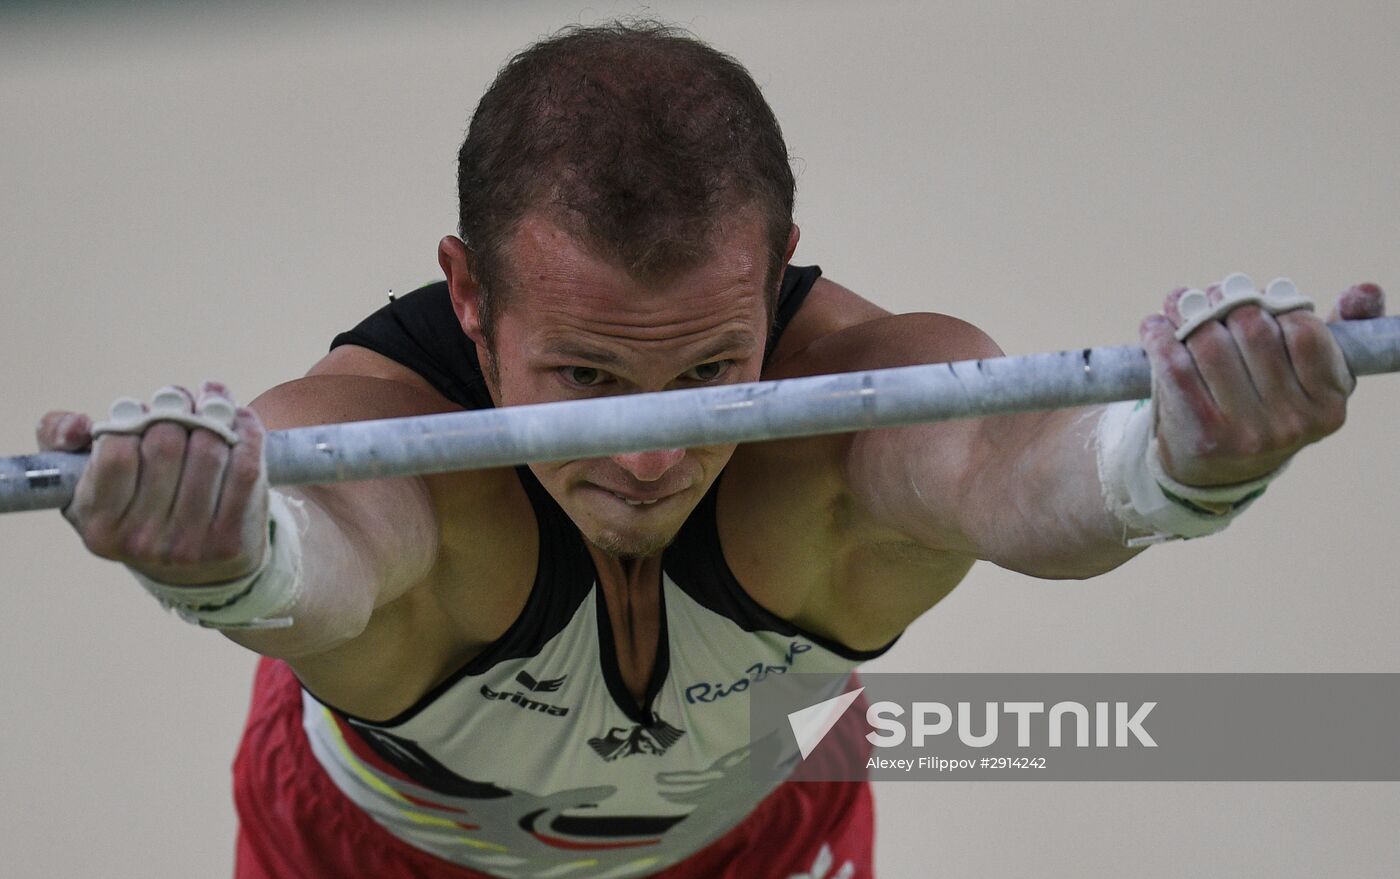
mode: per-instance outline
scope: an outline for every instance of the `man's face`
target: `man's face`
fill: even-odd
[[[596,256],[547,217],[528,214],[507,251],[511,288],[494,326],[492,391],[498,405],[516,405],[755,381],[759,377],[768,325],[766,228],[756,214],[741,213],[716,236],[712,256],[695,269],[660,283],[640,282],[615,265]],[[605,458],[531,464],[532,471],[592,544],[612,555],[631,559],[651,555],[667,546],[736,448],[733,444],[620,455]]]

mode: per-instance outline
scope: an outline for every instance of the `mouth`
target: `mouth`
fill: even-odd
[[[682,492],[678,491],[665,494],[640,495],[627,494],[595,485],[590,484],[589,488],[623,503],[632,508],[649,508],[678,496]]]

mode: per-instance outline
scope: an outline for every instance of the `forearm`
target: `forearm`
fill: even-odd
[[[219,630],[232,641],[265,656],[288,659],[329,649],[357,635],[368,622],[367,600],[373,596],[373,584],[369,582],[366,560],[321,506],[300,492],[287,491],[288,503],[298,506],[306,524],[300,537],[302,554],[298,563],[296,599],[281,615],[291,620],[291,625],[277,628],[224,628]]]
[[[396,598],[425,575],[435,556],[437,541],[432,517],[423,514],[427,506],[426,492],[417,480],[396,480],[340,486],[309,487],[285,491],[291,504],[300,504],[304,525],[297,597],[287,614],[293,625],[280,628],[222,630],[228,638],[262,655],[286,659],[320,653],[351,640],[363,631],[376,607]],[[378,511],[376,523],[357,521],[367,509]]]
[[[283,659],[327,651],[361,634],[376,608],[399,597],[425,576],[437,557],[439,533],[436,509],[424,478],[410,477],[275,489],[299,507],[301,554],[296,601],[288,613],[293,625],[281,628],[223,630],[230,639],[261,654]],[[270,429],[432,412],[441,408],[440,401],[393,381],[349,375],[323,375],[278,385],[252,403]]]
[[[1142,547],[1125,547],[1124,539],[1140,533],[1127,530],[1106,505],[1098,467],[1096,428],[1104,407],[1094,406],[985,419],[969,452],[970,465],[963,489],[958,524],[979,557],[1018,572],[1042,578],[1087,578],[1111,570],[1141,552]]]

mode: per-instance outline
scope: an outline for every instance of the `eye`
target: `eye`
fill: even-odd
[[[560,372],[568,383],[581,387],[592,387],[600,385],[606,381],[607,375],[603,371],[596,368],[583,366],[567,366],[561,368]]]
[[[714,381],[725,374],[732,362],[728,360],[720,360],[699,365],[689,370],[684,374],[684,378],[692,381],[707,382]]]

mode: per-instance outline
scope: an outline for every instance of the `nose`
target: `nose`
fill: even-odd
[[[646,482],[653,482],[661,478],[666,472],[683,458],[686,449],[684,448],[639,452],[612,456],[611,460],[639,481]]]

